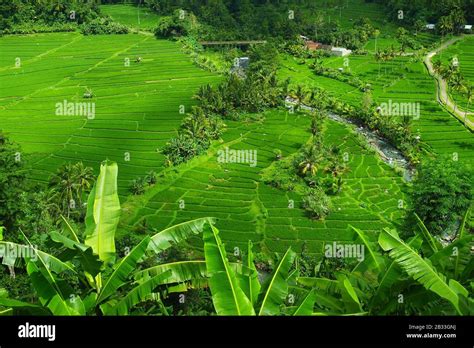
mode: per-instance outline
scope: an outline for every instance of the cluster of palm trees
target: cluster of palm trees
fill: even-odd
[[[188,161],[194,157],[199,155],[209,148],[211,141],[219,139],[225,126],[225,125],[219,116],[209,113],[199,106],[194,106],[192,111],[184,120],[178,132],[178,136],[170,141],[162,151],[166,156],[167,165],[178,165]]]
[[[168,165],[180,165],[201,154],[209,148],[211,141],[219,139],[225,126],[222,120],[227,118],[236,119],[243,113],[254,113],[282,105],[284,99],[287,95],[289,81],[279,84],[275,71],[267,75],[259,72],[249,72],[242,78],[235,74],[230,74],[227,79],[216,87],[209,85],[201,86],[194,98],[200,102],[198,106],[193,108],[191,113],[186,117],[181,126],[178,136],[170,140],[162,151],[166,156]]]
[[[209,85],[201,87],[195,97],[200,103],[200,105],[206,113],[219,115],[225,118],[236,118],[239,113],[253,113],[260,112],[268,108],[280,106],[286,95],[286,90],[287,84],[279,85],[275,70],[269,74],[264,74],[260,72],[249,72],[242,78],[235,74],[230,74],[225,81],[215,88]]]
[[[465,14],[463,10],[457,5],[453,10],[451,10],[449,14],[441,17],[438,22],[437,27],[438,31],[443,35],[451,33],[455,33],[457,34],[461,32],[466,22]]]
[[[83,203],[86,196],[90,191],[94,182],[95,178],[92,167],[86,167],[82,161],[74,164],[68,163],[59,168],[55,174],[50,178],[49,186],[51,190],[50,203],[55,207],[60,214],[64,214],[68,218],[73,217],[79,219],[84,211]]]
[[[301,85],[297,85],[290,90],[289,97],[295,101],[296,105],[295,109],[300,109],[305,106],[320,110],[330,110],[339,115],[347,118],[359,124],[367,127],[383,137],[394,146],[398,148],[412,163],[419,163],[420,138],[411,130],[412,118],[391,117],[386,115],[381,115],[373,102],[369,105],[357,107],[344,102],[337,98],[329,95],[326,91],[320,88],[314,87],[310,90]],[[367,89],[368,93],[370,92],[370,85]]]
[[[450,88],[458,93],[462,95],[467,99],[468,105],[467,109],[465,112],[465,118],[464,122],[467,123],[467,115],[469,111],[470,105],[472,104],[474,93],[474,88],[465,78],[462,74],[458,63],[457,65],[453,59],[449,65],[445,66],[443,65],[441,60],[438,59],[433,62],[433,68],[435,72],[448,82]],[[457,105],[454,101],[454,113],[457,109]]]

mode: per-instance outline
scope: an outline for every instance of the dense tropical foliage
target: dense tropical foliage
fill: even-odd
[[[0,132],[0,315],[22,314],[99,316],[112,315],[360,316],[365,315],[474,315],[472,135],[472,48],[464,25],[474,20],[472,0],[357,1],[357,9],[371,9],[361,14],[344,1],[179,0],[136,0],[127,4],[104,6],[94,1],[54,1],[14,0],[0,4],[1,65],[0,109],[5,130]],[[59,96],[98,104],[98,118],[51,116],[48,107]],[[254,163],[216,160],[216,153],[233,147],[237,151],[255,151]],[[381,105],[387,102],[418,105],[418,113],[386,114]],[[453,108],[441,100],[443,80],[447,84],[446,99],[454,98]],[[352,49],[349,56],[336,56],[331,46]],[[463,58],[441,52],[452,43]],[[438,87],[428,74],[431,60]],[[117,9],[113,16],[104,15],[106,7]],[[15,35],[57,31],[61,34]],[[31,115],[31,124],[23,121],[23,114]],[[126,11],[126,21],[116,14]]]

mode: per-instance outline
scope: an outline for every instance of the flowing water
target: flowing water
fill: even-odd
[[[404,179],[409,182],[412,181],[414,174],[414,170],[407,158],[403,155],[401,151],[386,141],[385,139],[366,127],[357,125],[352,121],[334,113],[330,112],[327,116],[332,120],[346,125],[350,125],[356,133],[360,134],[364,137],[371,148],[374,149],[379,156],[381,160],[393,168],[401,168],[404,172]],[[298,104],[297,100],[288,96],[285,101],[287,106],[293,106]],[[300,108],[307,111],[315,111],[315,109],[306,105],[302,104]]]

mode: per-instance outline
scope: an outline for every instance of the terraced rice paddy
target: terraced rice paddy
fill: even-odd
[[[158,20],[159,16],[154,13],[149,9],[145,7],[136,7],[132,5],[120,5],[106,5],[100,6],[101,13],[109,16],[115,21],[123,24],[131,28],[147,30],[152,30],[156,27]]]
[[[390,168],[377,159],[375,155],[363,149],[353,133],[345,126],[328,121],[327,144],[341,144],[342,150],[349,154],[351,171],[346,176],[346,184],[343,194],[333,199],[335,210],[325,221],[315,221],[308,219],[300,208],[302,198],[293,193],[286,193],[268,186],[260,181],[260,172],[274,161],[275,156],[273,150],[277,147],[286,156],[295,152],[309,139],[309,118],[302,115],[294,115],[281,111],[265,113],[266,119],[263,123],[238,124],[229,122],[229,129],[224,136],[224,143],[220,144],[204,158],[193,161],[178,173],[170,173],[162,179],[162,183],[135,202],[129,202],[127,209],[131,211],[144,204],[145,208],[138,210],[126,218],[123,226],[126,231],[144,225],[158,229],[198,217],[213,216],[219,219],[217,224],[229,250],[239,247],[244,247],[249,239],[264,249],[276,252],[284,252],[290,245],[300,252],[304,246],[306,252],[321,256],[325,242],[339,241],[344,244],[357,238],[348,226],[351,224],[362,229],[375,239],[380,228],[392,225],[403,213],[398,202],[404,200],[401,178]],[[226,147],[237,149],[258,149],[258,165],[253,168],[245,164],[220,164],[217,160],[216,151]],[[293,200],[295,208],[290,207]],[[196,246],[200,244],[196,238]]]
[[[302,197],[272,188],[261,182],[261,171],[275,161],[274,149],[280,149],[285,157],[296,152],[309,138],[309,118],[303,114],[289,114],[283,110],[266,112],[264,121],[230,122],[221,142],[214,145],[208,153],[179,168],[164,168],[164,157],[158,150],[175,135],[183,117],[180,106],[189,111],[192,104],[192,96],[200,85],[219,82],[220,77],[197,68],[175,43],[156,40],[152,35],[132,34],[128,35],[84,37],[76,33],[1,38],[0,87],[1,128],[14,140],[21,144],[31,165],[31,179],[43,182],[63,163],[80,161],[97,169],[99,163],[106,158],[119,162],[119,184],[124,210],[120,228],[122,233],[143,227],[158,229],[198,217],[213,216],[219,219],[217,224],[229,250],[245,246],[248,240],[253,240],[260,248],[275,252],[284,252],[289,245],[320,257],[326,242],[351,242],[357,238],[349,225],[363,229],[374,242],[381,228],[393,226],[402,216],[408,206],[401,177],[369,151],[349,127],[327,120],[326,145],[340,145],[350,158],[350,172],[345,175],[345,185],[341,195],[333,198],[334,210],[325,221],[309,220],[300,208]],[[422,116],[415,124],[423,139],[437,153],[458,153],[460,160],[472,160],[474,142],[470,134],[435,102],[434,83],[420,62],[412,62],[408,56],[381,65],[369,55],[350,57],[351,70],[374,87],[374,99],[378,102],[388,100],[420,102],[422,106]],[[326,78],[316,76],[307,68],[289,58],[282,62],[281,77],[291,77],[293,82],[320,87],[350,103],[359,104],[363,94],[351,86]],[[258,164],[254,167],[244,164],[218,164],[216,152],[225,147],[258,151]],[[55,105],[64,101],[76,102],[95,101],[95,118],[57,115]],[[140,197],[125,197],[131,180],[143,175],[151,169],[159,173],[159,183]],[[342,59],[334,58],[326,62],[336,69],[342,65]],[[93,91],[94,99],[82,98],[87,88]],[[21,58],[21,66],[15,67],[15,58]],[[143,57],[142,63],[134,63],[137,56]],[[191,242],[199,248],[201,242],[197,239]]]
[[[459,122],[439,105],[436,99],[436,88],[435,81],[429,76],[423,63],[410,57],[398,57],[391,61],[378,63],[372,55],[359,56],[354,54],[349,60],[352,73],[358,76],[364,81],[371,84],[373,88],[373,99],[378,104],[390,101],[400,103],[420,103],[421,117],[413,122],[413,130],[421,136],[421,140],[426,143],[434,153],[457,156],[460,161],[468,162],[473,160],[474,140],[471,133]],[[309,87],[314,86],[324,88],[328,93],[354,105],[360,105],[364,95],[355,88],[344,83],[324,77],[317,76],[305,65],[298,65],[293,58],[284,57],[283,61],[285,66],[280,73],[281,78],[290,77],[294,84],[302,83]],[[324,62],[328,66],[336,69],[343,66],[343,58],[332,58]]]
[[[217,82],[219,77],[195,67],[189,58],[180,52],[179,46],[173,42],[155,40],[153,36],[137,35],[99,36],[87,37],[74,33],[7,37],[0,39],[1,60],[0,73],[0,88],[1,128],[15,141],[21,144],[32,165],[32,178],[44,182],[62,163],[83,161],[87,165],[97,168],[99,163],[107,158],[119,163],[121,173],[119,180],[120,192],[124,194],[131,180],[151,170],[160,171],[164,164],[163,155],[157,152],[176,132],[184,115],[180,111],[180,105],[190,110],[193,95],[200,85]],[[95,117],[56,115],[56,103],[71,102],[95,102]],[[94,94],[94,99],[83,99],[86,88],[90,88]],[[15,67],[15,57],[21,58],[21,67]],[[143,62],[135,63],[136,56],[142,56]],[[130,62],[128,67],[125,63],[127,58]]]

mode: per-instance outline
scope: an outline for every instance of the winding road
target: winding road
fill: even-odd
[[[474,112],[467,112],[460,109],[454,102],[451,98],[448,92],[448,85],[447,81],[440,76],[435,70],[433,65],[432,58],[440,52],[456,42],[464,38],[463,36],[453,38],[445,42],[433,51],[429,52],[425,58],[424,62],[431,76],[432,76],[436,79],[438,83],[437,94],[437,98],[440,104],[444,107],[451,113],[468,128],[472,131],[474,131],[474,123],[466,116],[474,115]]]

